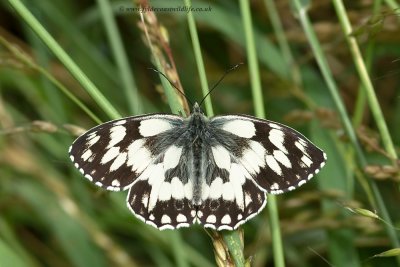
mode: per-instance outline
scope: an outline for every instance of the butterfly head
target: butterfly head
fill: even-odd
[[[193,108],[192,113],[195,114],[203,114],[203,112],[200,107],[198,103],[196,101],[193,106]]]

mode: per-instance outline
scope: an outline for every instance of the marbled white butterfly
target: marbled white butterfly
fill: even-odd
[[[218,230],[227,229],[235,229],[260,212],[266,204],[266,193],[279,194],[295,189],[305,183],[324,166],[327,155],[301,134],[289,127],[278,123],[250,116],[240,115],[217,116],[209,119],[202,112],[199,105],[195,102],[192,114],[187,118],[165,114],[154,114],[129,117],[105,123],[91,129],[75,140],[69,151],[70,157],[76,168],[89,180],[98,186],[113,191],[128,190],[127,205],[133,214],[144,222],[161,230],[187,227],[195,223]]]

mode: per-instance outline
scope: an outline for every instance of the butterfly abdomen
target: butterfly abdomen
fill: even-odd
[[[207,148],[206,140],[204,138],[204,132],[207,131],[207,127],[208,123],[205,119],[204,115],[194,113],[189,119],[188,126],[188,130],[190,133],[189,140],[190,140],[187,144],[188,155],[191,160],[191,162],[188,166],[189,179],[192,181],[193,187],[193,195],[192,204],[196,206],[201,206],[205,197],[206,192],[204,192],[204,188],[203,183],[205,183],[205,176],[207,165],[208,158],[206,150]]]

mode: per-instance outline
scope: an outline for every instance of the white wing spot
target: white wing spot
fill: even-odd
[[[232,162],[229,175],[229,180],[232,181],[234,181],[233,180],[241,185],[243,185],[244,184],[246,180],[245,173],[247,173],[247,172],[243,167],[243,166]]]
[[[261,166],[261,168],[265,167],[265,161],[264,157],[266,152],[265,148],[259,143],[255,141],[250,141],[249,144],[250,148],[246,150],[243,154],[241,161],[246,168],[250,173],[255,174],[259,173]]]
[[[161,219],[161,223],[163,224],[167,224],[171,223],[171,219],[168,215],[164,214]]]
[[[87,139],[87,144],[89,147],[92,146],[99,141],[100,137],[100,136],[93,135],[93,136]]]
[[[288,154],[288,152],[285,146],[284,145],[284,133],[280,130],[276,129],[272,129],[269,133],[269,135],[268,137],[271,143],[275,145],[277,148],[286,154]]]
[[[120,184],[119,180],[115,179],[114,179],[111,184],[113,187],[119,187],[120,185]]]
[[[143,120],[140,124],[139,129],[139,133],[144,137],[146,137],[153,136],[171,129],[173,128],[173,126],[169,121],[165,119],[154,118],[152,119]]]
[[[274,150],[273,155],[275,159],[283,165],[288,168],[292,168],[292,165],[288,157],[280,150]]]
[[[88,179],[90,181],[91,181],[94,179],[88,174],[87,173],[84,177]]]
[[[310,167],[311,166],[313,162],[312,161],[308,156],[304,155],[303,155],[301,159],[302,162],[308,167]]]
[[[303,139],[302,139],[297,140],[305,147],[307,146],[307,142]]]
[[[269,126],[272,128],[280,130],[282,127],[274,123],[269,123]]]
[[[184,186],[182,182],[183,181],[180,181],[178,177],[173,177],[171,181],[171,195],[172,195],[174,199],[179,200],[183,199],[185,196]]]
[[[187,222],[187,220],[186,216],[182,214],[178,214],[176,220],[178,222]]]
[[[182,227],[189,227],[189,224],[187,223],[181,223],[177,225],[176,226],[177,230],[178,229]]]
[[[267,165],[277,174],[280,175],[282,175],[282,170],[278,163],[274,157],[275,156],[270,155],[266,155],[266,161]]]
[[[166,170],[174,168],[177,166],[181,157],[182,151],[182,147],[178,147],[173,145],[172,146],[168,148],[164,155],[164,163],[163,161],[164,166],[164,170]]]
[[[231,222],[231,218],[229,214],[226,214],[226,216],[225,214],[221,220],[221,223],[224,224],[230,224]]]
[[[163,182],[160,187],[159,196],[158,194],[158,199],[161,201],[167,201],[171,199],[172,194],[171,187],[171,183],[167,182]]]
[[[255,153],[258,157],[264,164],[264,156],[266,152],[265,148],[258,142],[254,141],[250,141],[249,143],[250,147]],[[260,165],[263,167],[264,167],[264,165]]]
[[[218,178],[215,178],[213,182],[212,182],[210,186],[210,190],[209,197],[212,199],[216,199],[220,198],[222,194],[222,190],[223,182],[221,178],[220,177],[216,177]]]
[[[222,189],[222,198],[227,201],[233,201],[235,196],[235,194],[233,186],[231,182],[227,182],[223,184]]]
[[[114,123],[115,126],[125,124],[126,122],[126,120],[124,119],[122,120],[120,120]]]
[[[148,194],[144,194],[142,197],[142,200],[141,201],[144,207],[147,208],[148,204],[149,196]]]
[[[150,214],[149,218],[150,220],[154,220],[155,218],[153,214]]]
[[[246,192],[245,195],[245,204],[246,208],[252,201],[252,198],[249,193]]]
[[[216,223],[216,216],[214,215],[209,215],[206,220],[207,223],[213,223],[211,224]]]
[[[102,158],[100,163],[104,165],[106,163],[110,161],[116,157],[118,156],[119,152],[119,147],[113,147],[111,148],[106,152]]]
[[[298,187],[299,187],[307,182],[305,181],[307,180],[301,180],[300,182],[299,180]]]
[[[187,199],[192,200],[193,196],[193,189],[192,182],[189,180],[184,186],[184,194]]]
[[[92,156],[92,151],[89,149],[87,149],[81,156],[81,158],[85,161],[87,161],[89,158],[90,157]]]
[[[97,136],[96,135],[97,132],[95,132],[97,131],[93,132],[87,135],[87,140],[89,140]]]
[[[229,176],[229,180],[233,189],[234,195],[236,202],[237,206],[242,210],[244,210],[245,205],[244,201],[243,192],[243,185],[245,178],[243,174],[238,167],[236,171],[234,165],[233,168],[231,168]]]
[[[201,194],[202,194],[201,198],[202,200],[206,200],[209,197],[210,193],[210,186],[206,184],[205,180],[201,185]],[[200,205],[202,203],[195,203],[196,205]]]
[[[141,139],[140,140],[136,140],[131,144],[127,147],[128,153],[128,159],[127,164],[128,166],[132,166],[132,171],[134,171],[138,173],[140,173],[148,167],[152,160],[151,156],[151,152],[143,146],[145,141]]]
[[[276,183],[272,184],[273,185],[269,188],[272,190],[279,190],[279,184],[277,183]]]
[[[126,134],[126,128],[123,126],[118,125],[113,127],[110,130],[110,141],[108,145],[107,144],[107,149],[111,148],[112,147],[117,144],[123,140]]]
[[[159,198],[163,198],[168,199],[168,193],[170,196],[171,192],[169,188],[169,193],[168,191],[164,191],[164,188],[160,193],[161,186],[163,182],[165,179],[162,163],[158,163],[160,164],[153,165],[147,168],[145,172],[141,173],[143,174],[138,177],[138,179],[147,179],[149,184],[152,186],[149,198],[148,210],[152,210],[155,206],[156,205]]]
[[[231,163],[230,159],[230,155],[229,153],[224,147],[220,146],[214,146],[216,147],[212,147],[212,153],[216,164],[219,168],[229,170],[230,164]]]
[[[306,146],[307,148],[307,144],[304,140],[300,139],[296,141],[295,142],[295,146],[304,154],[309,157],[310,157],[310,156],[307,151]]]
[[[229,120],[223,125],[222,129],[240,137],[246,138],[250,138],[254,136],[256,131],[254,123],[250,121],[241,119],[232,119],[234,120]]]
[[[242,214],[238,214],[237,219],[240,220],[243,218]]]
[[[117,170],[117,169],[125,163],[127,159],[127,154],[125,151],[124,153],[120,153],[116,158],[110,167],[110,172],[113,171]]]
[[[176,228],[175,227],[169,224],[167,224],[160,227],[156,227],[160,230],[163,230],[168,229],[172,230]],[[178,229],[178,226],[177,227]]]

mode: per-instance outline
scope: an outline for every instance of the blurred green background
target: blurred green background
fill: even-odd
[[[0,7],[0,266],[215,266],[212,240],[200,226],[172,231],[159,231],[143,223],[131,215],[125,204],[126,192],[106,192],[87,182],[72,165],[68,157],[68,148],[78,133],[115,117],[155,112],[171,112],[157,74],[147,68],[155,67],[138,11],[129,9],[136,6],[132,1],[92,0],[77,1],[47,0],[36,1],[2,0]],[[331,1],[261,1],[250,1],[255,44],[263,95],[262,102],[267,118],[286,124],[302,132],[327,153],[328,163],[316,178],[296,191],[278,196],[278,206],[286,266],[400,266],[399,251],[395,250],[389,257],[372,257],[399,246],[400,204],[398,162],[392,151],[399,152],[400,134],[400,15],[396,1],[345,1],[345,11],[353,27],[351,34],[346,34],[339,21],[343,18]],[[237,1],[193,1],[191,6],[205,9],[193,12],[200,42],[208,84],[212,85],[232,66],[240,62],[246,63],[226,77],[210,97],[215,114],[240,113],[253,115],[256,110],[250,87],[254,80],[249,69],[242,9]],[[185,94],[194,102],[203,98],[186,12],[172,11],[156,11],[145,15],[151,41],[167,61],[161,65],[170,65],[172,57]],[[267,209],[243,226],[245,240],[244,255],[251,258],[252,266],[274,266],[269,216]],[[27,8],[103,95],[105,99],[91,98],[87,83],[78,82],[70,73],[69,69],[42,41],[13,6],[18,3]],[[317,63],[320,58],[311,47],[312,42],[300,15],[301,3],[316,34],[330,73],[336,83],[330,91]],[[355,37],[367,67],[367,78],[371,81],[379,106],[368,100],[356,66],[358,58],[353,56],[345,36]],[[182,7],[185,2],[152,0],[148,2],[152,7]],[[69,97],[68,93],[80,100],[99,120],[90,116]],[[350,127],[357,137],[360,150],[343,122],[344,114],[352,123]],[[151,19],[156,19],[164,35],[162,41],[154,30]],[[389,136],[383,132],[378,123],[387,123]],[[367,209],[386,222],[364,214]],[[345,114],[337,112],[341,102],[346,108]],[[107,14],[113,15],[117,27],[113,28],[113,22]],[[381,108],[382,114],[371,111]],[[341,99],[334,99],[335,92]]]

